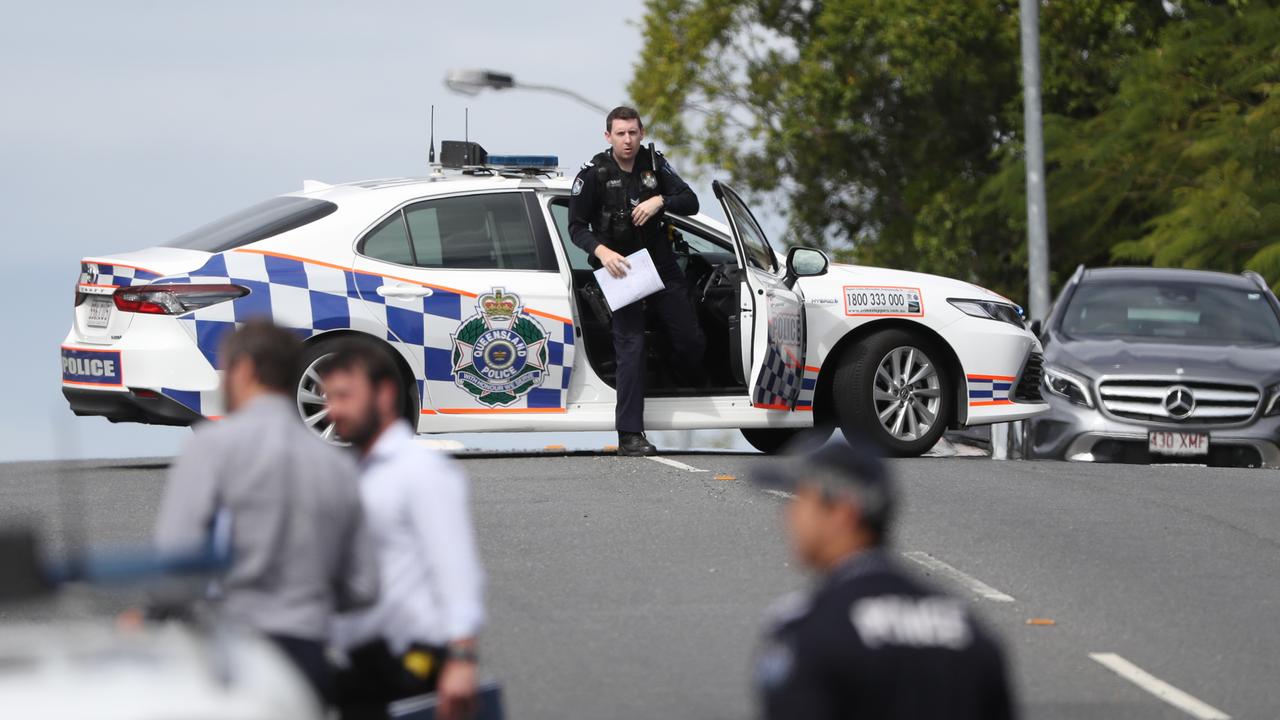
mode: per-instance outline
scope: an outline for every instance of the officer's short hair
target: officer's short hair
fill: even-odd
[[[242,359],[248,359],[252,366],[255,378],[264,386],[277,392],[290,393],[300,371],[301,341],[293,332],[280,327],[265,319],[252,319],[225,338],[220,349],[220,358],[223,370],[228,369],[236,362]]]
[[[826,502],[851,502],[857,506],[861,524],[870,534],[874,545],[885,544],[897,507],[896,487],[876,445],[863,439],[824,441],[819,434],[801,434],[784,449],[785,463],[768,465],[757,469],[752,478],[760,485],[793,493],[800,485],[817,488]]]
[[[352,339],[341,342],[332,354],[317,367],[318,374],[323,378],[334,372],[355,372],[364,376],[375,387],[384,382],[399,383],[398,368],[386,352],[368,342]]]
[[[606,132],[612,132],[612,122],[615,120],[636,120],[639,128],[643,131],[643,124],[639,112],[634,108],[627,106],[618,106],[609,112],[606,118]]]

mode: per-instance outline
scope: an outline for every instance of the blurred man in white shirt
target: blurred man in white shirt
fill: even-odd
[[[336,433],[360,451],[361,495],[380,561],[381,587],[378,602],[367,610],[340,617],[334,638],[350,659],[350,669],[340,678],[338,700],[347,718],[384,717],[386,703],[397,698],[437,691],[442,719],[466,717],[474,706],[477,681],[477,634],[483,621],[482,587],[483,582],[470,515],[468,480],[452,459],[415,442],[414,431],[402,417],[403,392],[393,360],[379,348],[353,340],[321,364],[320,373]]]

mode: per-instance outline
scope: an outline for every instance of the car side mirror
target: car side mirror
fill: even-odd
[[[1043,329],[1042,321],[1039,319],[1035,319],[1030,322],[1029,327],[1030,332],[1037,337],[1040,337]]]
[[[814,248],[800,247],[794,247],[789,250],[786,260],[786,265],[788,285],[794,284],[795,279],[802,277],[813,277],[827,274],[830,262],[828,256],[822,251]]]

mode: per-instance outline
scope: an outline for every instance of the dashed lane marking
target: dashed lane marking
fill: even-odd
[[[694,472],[707,472],[706,470],[698,468],[667,458],[659,456],[647,456],[647,459],[656,462],[685,471]]]
[[[1137,686],[1165,702],[1200,720],[1230,720],[1230,716],[1218,709],[1157,678],[1119,655],[1112,653],[1089,653],[1091,658]]]
[[[941,575],[947,576],[963,585],[972,592],[985,599],[998,602],[1015,602],[1015,598],[994,588],[987,584],[922,551],[909,551],[903,553],[904,557],[920,565]]]
[[[792,493],[780,490],[772,489],[765,489],[762,491],[770,495],[784,499],[792,499],[796,496]]]

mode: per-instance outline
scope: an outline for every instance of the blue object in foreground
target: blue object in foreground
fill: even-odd
[[[388,708],[390,718],[397,720],[436,720],[437,695],[429,694],[393,702]],[[477,689],[477,703],[473,720],[503,720],[504,712],[501,687],[499,683],[493,680],[480,683]]]

